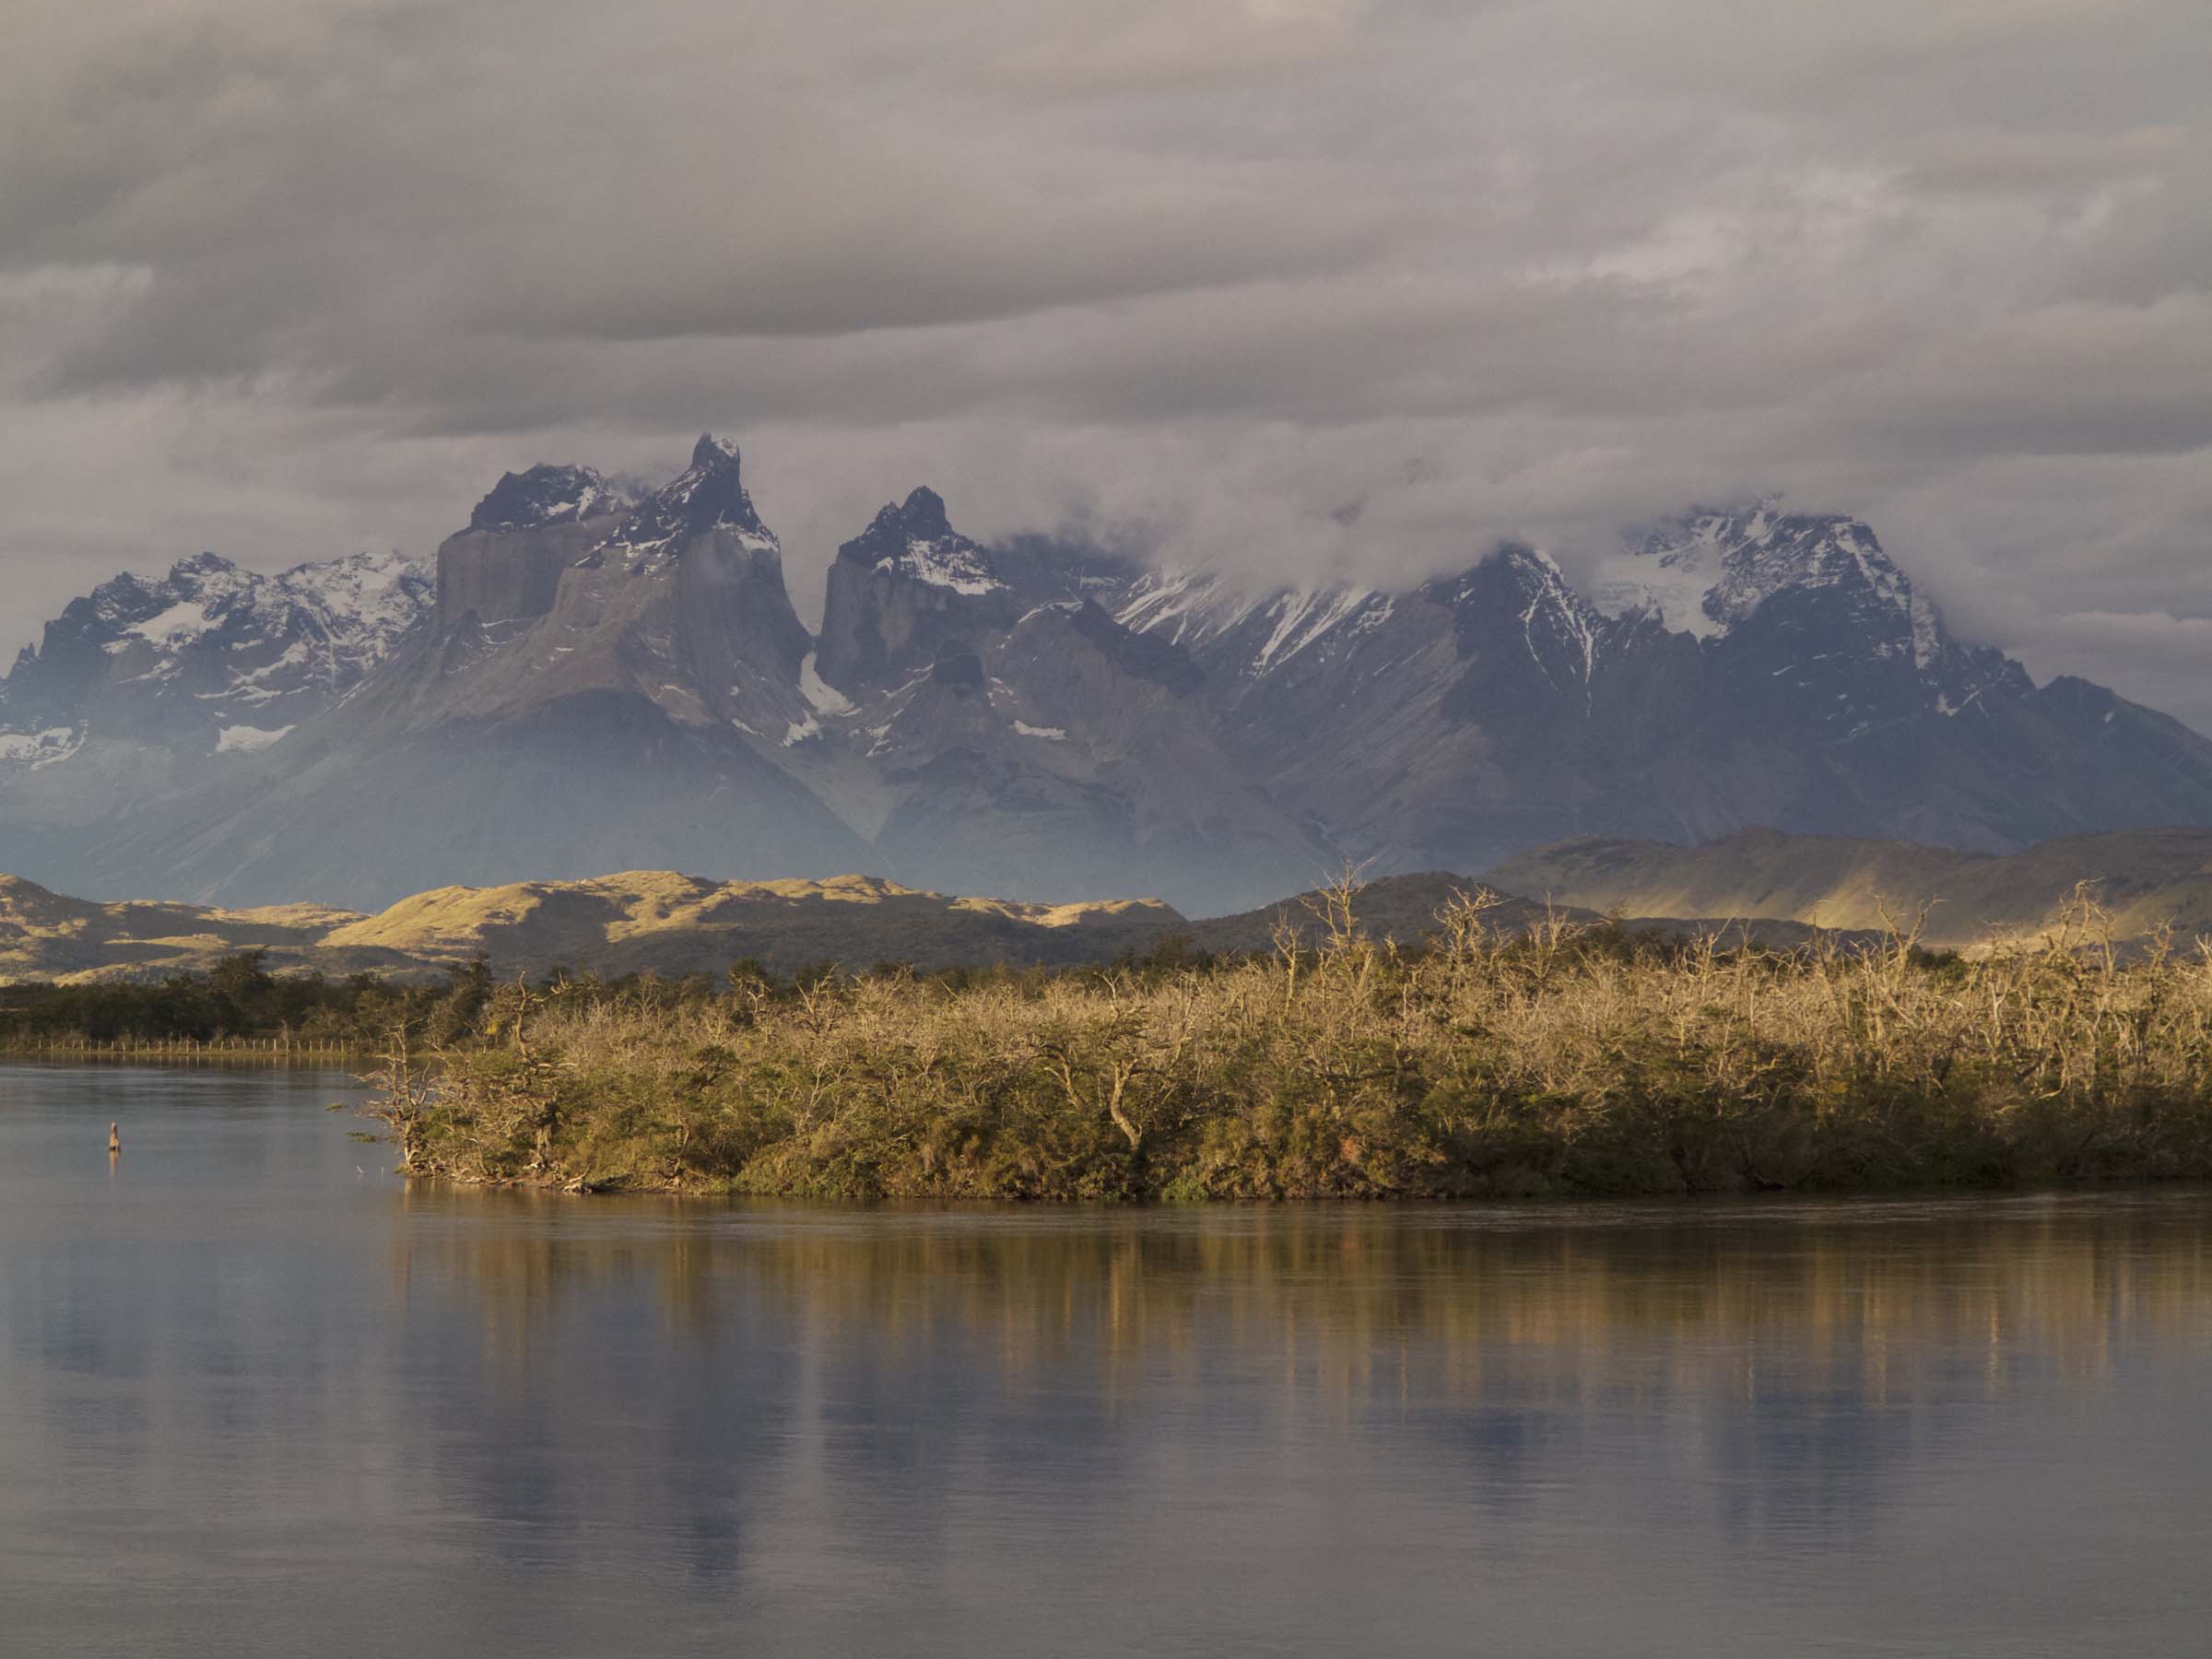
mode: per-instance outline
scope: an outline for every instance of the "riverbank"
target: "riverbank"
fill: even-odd
[[[194,1063],[207,1060],[365,1065],[403,1029],[442,1042],[465,1040],[491,989],[488,970],[481,961],[453,969],[443,983],[388,983],[366,973],[334,982],[316,974],[277,975],[267,971],[264,950],[249,950],[218,959],[211,972],[122,982],[0,985],[0,1056],[22,1059],[110,1060],[151,1064]]]
[[[1216,962],[1153,959],[1100,971],[916,976],[898,970],[780,986],[747,971],[716,994],[671,986],[506,988],[488,997],[466,1043],[391,1056],[376,1112],[412,1174],[586,1190],[723,1191],[809,1196],[1070,1199],[1381,1198],[1874,1191],[2212,1177],[2212,959],[2160,952],[2126,963],[2099,945],[2091,909],[2054,945],[1970,961],[1927,956],[1900,935],[1876,948],[1780,953],[1628,939],[1610,928],[1493,932],[1475,901],[1448,910],[1430,949],[1409,954],[1360,936],[1349,892],[1340,895],[1324,947]]]
[[[257,1038],[124,1040],[97,1041],[83,1038],[0,1041],[0,1061],[30,1061],[147,1065],[242,1064],[360,1068],[375,1063],[375,1050],[364,1042],[338,1042],[273,1036]]]

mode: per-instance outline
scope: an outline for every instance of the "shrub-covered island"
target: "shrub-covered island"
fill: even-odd
[[[2085,904],[2044,943],[1970,960],[1924,954],[1903,935],[1873,947],[1773,951],[1558,925],[1509,933],[1486,927],[1479,896],[1450,907],[1423,949],[1403,949],[1362,936],[1347,883],[1314,948],[1288,930],[1273,955],[1194,960],[1170,949],[1106,968],[1049,971],[804,973],[784,983],[741,965],[726,985],[564,982],[492,990],[459,1042],[394,1045],[375,1107],[414,1174],[564,1187],[830,1195],[1053,1199],[1384,1197],[1871,1190],[2212,1176],[2212,957],[2162,946],[2125,961],[2097,941],[2096,912]]]

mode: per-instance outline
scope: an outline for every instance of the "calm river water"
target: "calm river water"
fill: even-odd
[[[0,1651],[28,1655],[1389,1653],[1602,1654],[2174,1654],[2212,1650],[2212,1195],[2189,1192],[1927,1203],[957,1212],[573,1199],[410,1188],[386,1174],[388,1148],[352,1142],[345,1079],[286,1073],[0,1067]]]

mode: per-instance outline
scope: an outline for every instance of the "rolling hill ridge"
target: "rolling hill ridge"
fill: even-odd
[[[2088,883],[2117,939],[2140,939],[2171,924],[2183,938],[2212,937],[2212,830],[2165,830],[2059,839],[2007,854],[1977,853],[1913,844],[1747,830],[1694,848],[1590,836],[1506,861],[1484,873],[1486,884],[1599,912],[1641,916],[1762,917],[1848,931],[1918,925],[1924,943],[1970,949],[1996,939],[2041,934],[2078,884]]]
[[[1152,898],[1050,904],[918,891],[871,875],[728,884],[665,871],[634,871],[581,880],[429,888],[373,914],[312,904],[243,909],[66,898],[17,877],[0,877],[0,983],[148,980],[206,970],[225,954],[259,948],[274,971],[420,977],[484,957],[497,974],[718,974],[748,957],[782,974],[827,960],[857,971],[887,960],[925,969],[996,964],[1068,966],[1148,952],[1168,944],[1215,954],[1269,952],[1285,927],[1309,947],[1325,932],[1321,894],[1305,892],[1244,912],[1195,920]],[[2183,943],[2212,938],[2212,831],[2133,832],[2062,840],[2008,855],[1752,831],[1694,849],[1584,837],[1509,862],[1478,878],[1435,871],[1379,877],[1359,888],[1355,914],[1368,936],[1415,946],[1461,895],[1486,896],[1485,926],[1512,934],[1555,917],[1585,926],[1613,916],[1636,932],[1703,933],[1782,949],[1825,934],[1847,944],[1924,914],[1924,944],[1970,950],[2041,935],[2081,882],[2091,882],[2118,943],[2136,945],[2170,925]]]

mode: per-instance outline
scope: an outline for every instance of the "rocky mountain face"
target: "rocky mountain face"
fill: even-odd
[[[468,527],[447,541],[438,560],[437,612],[446,619],[473,614],[479,625],[495,625],[546,614],[552,608],[562,573],[603,535],[613,515],[636,505],[589,467],[539,465],[521,474],[508,473],[473,512]]]
[[[2095,830],[2212,822],[2212,744],[2167,717],[2075,679],[2040,687],[2000,652],[1961,644],[1864,523],[1830,514],[1784,514],[1771,501],[1724,512],[1699,512],[1643,534],[1609,566],[1594,599],[1583,597],[1543,554],[1509,546],[1461,574],[1405,593],[1302,590],[1253,599],[1205,576],[1142,575],[1117,610],[1124,625],[1182,645],[1204,673],[1224,739],[1275,799],[1327,828],[1343,853],[1382,869],[1481,868],[1520,850],[1589,830],[1691,843],[1753,824],[1816,833],[1903,837],[1992,851]]]
[[[261,758],[253,775],[229,789],[144,813],[89,849],[79,878],[95,894],[130,888],[237,900],[241,895],[312,892],[334,901],[371,909],[435,877],[490,885],[520,876],[571,879],[625,865],[819,876],[881,867],[872,849],[781,761],[780,739],[810,713],[798,673],[813,644],[788,601],[778,544],[753,510],[735,446],[702,438],[684,472],[641,501],[602,489],[585,469],[542,469],[506,479],[439,553],[439,604],[355,696]]]
[[[867,835],[894,873],[959,890],[1006,890],[1017,894],[1277,892],[1307,885],[1333,855],[1325,839],[1251,784],[1218,738],[1200,691],[1205,676],[1179,647],[1127,629],[1090,594],[1083,564],[1044,549],[985,549],[951,529],[941,499],[924,488],[883,510],[862,535],[841,547],[830,576],[820,649],[804,677],[814,715],[786,736],[794,766]]]
[[[1338,855],[1385,869],[1465,868],[1478,849],[1547,841],[1610,786],[1606,773],[1637,752],[1639,704],[1623,692],[1643,668],[1644,627],[1610,622],[1580,598],[1550,559],[1524,547],[1502,547],[1461,574],[1398,594],[1349,589],[1286,592],[1255,599],[1203,576],[1148,575],[1138,580],[1118,613],[1125,627],[1183,649],[1203,676],[1203,697],[1238,764],[1303,821],[1324,827]]]
[[[704,437],[675,480],[639,496],[579,465],[508,474],[439,551],[435,592],[418,576],[405,612],[369,606],[310,701],[284,677],[292,634],[224,621],[192,663],[160,642],[229,612],[185,593],[186,566],[164,584],[112,584],[71,609],[0,690],[0,865],[95,893],[151,890],[234,903],[304,896],[371,909],[434,879],[485,884],[664,865],[729,879],[869,873],[914,886],[1039,900],[1154,892],[1193,914],[1253,906],[1354,860],[1376,874],[1488,867],[1524,849],[1583,833],[1695,843],[1749,825],[2003,851],[2062,834],[2212,821],[2212,744],[2166,717],[2078,680],[2040,686],[2000,653],[1960,643],[1864,523],[1760,502],[1691,513],[1628,541],[1587,596],[1542,552],[1510,545],[1418,586],[1245,592],[1215,573],[1164,571],[1038,537],[982,546],[927,488],[886,507],[835,558],[818,638],[799,622],[734,445]],[[223,756],[220,786],[134,792],[120,771],[72,796],[40,781],[75,777],[98,730],[131,730],[147,752]],[[116,723],[151,664],[140,646],[170,653],[162,711]]]
[[[384,659],[429,606],[430,583],[422,572],[400,556],[364,554],[268,575],[247,571],[210,552],[177,562],[163,579],[120,575],[67,606],[0,683],[0,724],[10,735],[6,759],[37,763],[88,741],[124,741],[181,752],[193,758],[265,747],[300,722],[329,706]]]
[[[425,573],[399,556],[365,554],[270,574],[247,571],[209,552],[179,562],[161,579],[121,575],[70,604],[0,683],[0,845],[45,835],[65,845],[155,800],[226,782],[252,758],[348,696],[429,614],[433,586]]]

